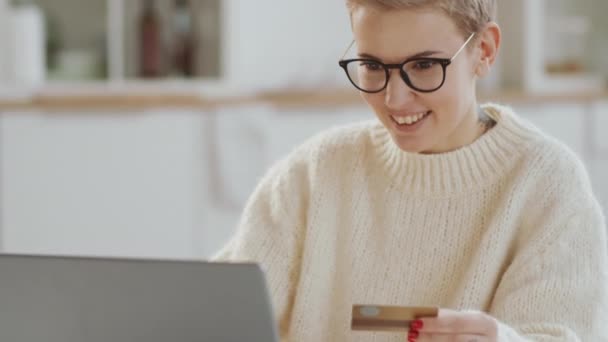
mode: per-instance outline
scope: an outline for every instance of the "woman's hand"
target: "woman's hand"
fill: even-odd
[[[440,309],[437,318],[422,318],[411,323],[407,341],[414,342],[497,342],[498,322],[492,317],[484,313],[475,311],[456,311],[445,309]]]

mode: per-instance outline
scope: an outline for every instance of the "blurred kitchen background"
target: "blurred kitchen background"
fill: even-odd
[[[343,0],[42,0],[32,1],[0,0],[0,251],[9,252],[176,258],[208,258],[234,231],[244,204],[257,182],[270,165],[308,137],[332,126],[373,117],[336,63],[351,40],[348,19]],[[480,83],[481,100],[511,104],[519,113],[571,147],[587,164],[597,196],[608,210],[608,135],[602,130],[608,128],[608,0],[500,0],[500,21],[505,35],[500,59],[491,76]]]

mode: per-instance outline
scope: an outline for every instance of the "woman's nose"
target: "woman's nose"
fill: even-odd
[[[412,89],[405,83],[400,74],[398,70],[391,70],[389,81],[385,90],[385,104],[389,109],[396,110],[402,109],[408,105],[416,95]]]

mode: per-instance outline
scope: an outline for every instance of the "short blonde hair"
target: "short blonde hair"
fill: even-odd
[[[359,6],[369,6],[381,10],[412,10],[428,8],[441,10],[446,14],[453,19],[457,27],[465,37],[473,33],[479,32],[488,23],[496,20],[497,4],[497,0],[346,0],[347,7],[350,11]]]

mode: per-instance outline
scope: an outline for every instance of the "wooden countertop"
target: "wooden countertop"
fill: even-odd
[[[220,106],[235,106],[259,103],[269,104],[282,108],[300,108],[304,107],[323,108],[332,108],[365,105],[363,101],[356,90],[348,88],[301,90],[270,91],[246,94],[204,96],[206,91],[183,91],[177,90],[165,91],[161,89],[110,89],[94,91],[70,92],[34,92],[26,96],[0,96],[0,111],[22,111],[40,110],[44,111],[109,110],[126,110],[164,108],[176,108],[208,110]],[[608,100],[608,91],[545,95],[537,94],[528,94],[518,90],[503,90],[489,93],[483,93],[479,96],[480,103],[489,101],[512,104],[561,103],[586,103],[604,100]]]

